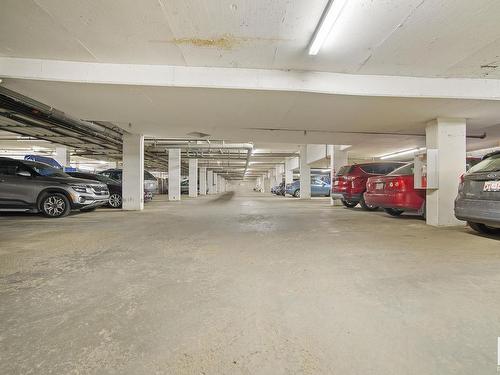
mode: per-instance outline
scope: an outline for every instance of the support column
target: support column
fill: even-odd
[[[276,185],[282,184],[281,183],[283,179],[283,174],[282,170],[283,166],[281,165],[277,165],[275,168]]]
[[[437,226],[448,226],[459,225],[461,222],[456,219],[454,215],[454,200],[457,194],[457,190],[460,176],[465,173],[466,163],[466,119],[457,119],[439,118],[428,123],[426,129],[426,145],[428,152],[433,149],[437,151],[437,163],[436,167],[438,172],[437,185],[437,189],[426,189],[426,220],[427,224]],[[431,172],[428,167],[427,174]]]
[[[207,173],[208,195],[214,194],[214,174],[212,170],[209,170]]]
[[[197,197],[198,195],[198,159],[189,159],[189,197]]]
[[[348,165],[348,157],[347,150],[342,150],[342,145],[329,145],[330,163],[330,170],[331,176],[330,181],[330,185],[333,186],[333,179],[342,166]],[[330,202],[331,205],[342,205],[341,201],[337,199],[332,199],[331,197]]]
[[[275,186],[276,179],[275,175],[275,171],[276,170],[272,169],[269,171],[270,187],[271,188]]]
[[[213,177],[213,194],[217,194],[218,192],[218,174],[214,172]]]
[[[123,164],[122,187],[122,210],[142,210],[144,206],[144,135],[124,133],[123,136]]]
[[[218,177],[218,193],[223,193],[223,178],[220,174]]]
[[[64,167],[69,167],[70,165],[70,153],[67,147],[61,146],[57,146],[55,150],[55,153],[54,158],[63,168],[64,170]]]
[[[299,162],[300,174],[300,199],[311,199],[311,179],[310,168],[307,162],[307,145],[299,145],[299,152],[300,158]]]
[[[292,162],[291,158],[286,158],[285,161],[284,174],[285,172],[285,184],[289,184],[293,182],[293,173]]]
[[[199,190],[200,190],[199,194],[202,195],[206,195],[207,193],[207,171],[206,167],[201,167],[203,168],[199,168],[199,174],[200,186]]]
[[[264,174],[266,175],[263,175],[263,193],[270,192],[270,179],[268,174]]]
[[[168,185],[169,191],[168,193],[169,201],[177,201],[181,200],[181,191],[180,187],[181,179],[181,153],[180,149],[170,149],[168,152]]]

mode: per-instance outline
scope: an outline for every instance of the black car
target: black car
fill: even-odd
[[[98,181],[103,183],[107,185],[109,192],[108,206],[115,208],[120,208],[122,205],[122,186],[121,182],[115,180],[103,175],[77,171],[79,172],[65,172],[73,177],[78,178],[89,180]]]

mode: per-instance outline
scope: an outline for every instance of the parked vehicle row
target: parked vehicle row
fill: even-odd
[[[311,177],[311,186],[310,188],[312,197],[316,197],[325,196],[325,197],[330,196],[330,184],[316,177]],[[300,197],[300,180],[294,180],[292,183],[279,185],[276,190],[283,195],[287,194],[297,198]]]
[[[406,164],[402,162],[372,162],[370,163],[354,164],[341,167],[336,176],[332,179],[333,183],[332,190],[332,198],[336,199],[340,199],[344,206],[351,208],[360,204],[363,209],[368,210],[374,210],[379,207],[365,203],[364,194],[366,190],[368,178],[385,175]]]
[[[41,213],[48,217],[64,217],[73,209],[78,209],[82,211],[90,211],[105,205],[114,208],[120,208],[122,204],[122,185],[121,181],[122,171],[118,169],[104,171],[98,174],[83,172],[70,172],[66,173],[45,163],[0,157],[0,211],[12,211]],[[145,181],[144,195],[145,200],[151,199],[157,188],[157,182],[153,175],[146,171],[144,175]]]
[[[109,198],[109,191],[106,183],[84,179],[74,178],[60,170],[43,163],[1,157],[0,162],[0,211],[40,212],[49,217],[59,217],[66,216],[73,209],[79,209],[83,211],[89,211],[107,203]]]
[[[340,199],[346,207],[355,207],[358,203],[366,210],[374,210],[382,207],[391,216],[399,216],[405,212],[414,212],[425,218],[426,212],[426,190],[414,188],[414,163],[398,163],[380,162],[353,165],[342,167],[334,178],[334,183],[332,187],[332,197]],[[484,157],[478,164],[476,160],[468,160],[468,165],[472,165],[468,171],[460,178],[457,197],[455,201],[455,216],[460,220],[466,221],[471,228],[479,232],[491,234],[500,234],[500,152],[495,152]]]

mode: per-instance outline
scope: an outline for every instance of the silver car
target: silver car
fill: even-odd
[[[43,163],[0,157],[0,211],[41,212],[46,216],[54,218],[66,216],[72,208],[89,211],[107,203],[109,196],[108,186],[100,182],[72,177],[60,170]]]
[[[455,201],[455,216],[460,220],[467,221],[470,227],[478,232],[490,234],[500,234],[500,151],[484,156],[483,160],[474,166],[462,177],[459,187],[458,195]]]

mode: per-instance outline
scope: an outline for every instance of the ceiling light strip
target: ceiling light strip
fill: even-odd
[[[347,0],[329,0],[321,19],[319,24],[313,36],[312,42],[310,44],[309,51],[309,55],[317,55],[319,51],[330,34],[345,5],[347,2]]]

